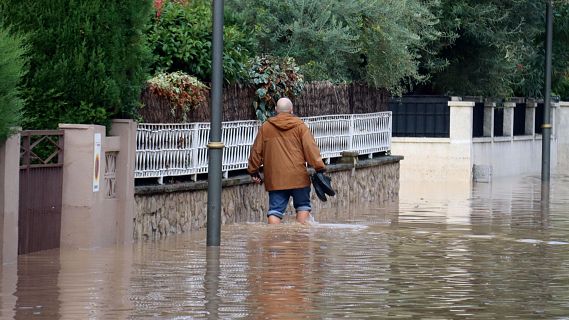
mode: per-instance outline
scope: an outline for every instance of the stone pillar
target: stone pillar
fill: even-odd
[[[484,114],[483,135],[485,137],[493,137],[494,135],[494,110],[496,106],[495,102],[489,100],[485,100],[484,107]]]
[[[115,214],[111,208],[104,208],[101,204],[105,199],[103,190],[104,182],[103,178],[105,170],[105,153],[101,145],[99,160],[95,162],[95,140],[102,144],[105,140],[105,127],[96,125],[82,125],[60,124],[60,129],[64,130],[64,144],[65,160],[63,170],[61,233],[61,248],[93,248],[111,245],[116,243],[116,232],[117,224]],[[99,178],[97,191],[97,183],[96,174]]]
[[[5,142],[0,142],[0,242],[0,264],[13,263],[17,262],[18,244],[18,226],[19,204],[19,171],[20,137],[19,132],[8,138]]]
[[[514,102],[504,102],[504,111],[503,126],[503,130],[504,136],[513,137],[514,135],[514,108],[516,107],[516,103]]]
[[[535,136],[535,123],[537,103],[535,100],[529,100],[526,102],[526,106],[525,115],[526,113],[525,122],[525,135],[528,135]]]
[[[450,108],[450,130],[451,158],[453,158],[458,169],[457,175],[467,175],[469,182],[472,178],[473,163],[472,154],[472,147],[473,139],[472,135],[473,127],[473,110],[476,102],[468,101],[449,101],[448,105]]]
[[[137,123],[131,120],[114,120],[110,133],[111,135],[120,137],[120,149],[117,156],[116,193],[119,200],[118,206],[117,221],[118,232],[117,239],[118,243],[130,243],[133,241],[134,229],[135,206],[134,191],[134,176],[136,153],[136,135]]]
[[[451,143],[465,143],[472,144],[473,113],[473,109],[476,102],[466,101],[449,101],[448,104],[450,108],[450,137]]]
[[[558,157],[557,168],[559,172],[567,172],[569,169],[569,102],[560,102],[558,110],[558,113],[554,127],[557,127],[558,151]]]

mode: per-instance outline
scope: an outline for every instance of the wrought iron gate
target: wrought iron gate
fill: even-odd
[[[62,194],[63,170],[63,140],[64,136],[62,130],[30,130],[21,132],[19,216],[18,227],[19,227],[18,254],[22,254],[59,247],[60,242]]]

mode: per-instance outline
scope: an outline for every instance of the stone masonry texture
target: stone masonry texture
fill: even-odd
[[[184,188],[176,188],[160,186],[152,187],[147,187],[142,190],[138,188],[135,195],[136,207],[133,236],[135,240],[162,238],[169,235],[183,233],[206,228],[207,204],[207,184],[202,183],[198,188],[195,184]],[[356,165],[346,165],[328,166],[328,174],[332,179],[332,184],[337,194],[326,202],[321,202],[312,191],[313,212],[317,214],[319,209],[326,208],[348,208],[355,204],[380,203],[397,198],[399,191],[399,161],[402,157],[389,157],[392,161],[362,161]],[[268,195],[263,186],[250,183],[249,177],[235,178],[233,183],[225,183],[222,192],[222,224],[266,221],[265,215],[268,207]],[[288,211],[292,213],[293,207],[289,205]]]

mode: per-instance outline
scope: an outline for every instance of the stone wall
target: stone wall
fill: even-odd
[[[207,206],[207,182],[201,182],[177,184],[173,185],[141,186],[136,188],[135,196],[136,206],[134,234],[134,239],[155,239],[169,235],[201,229],[206,227]],[[379,203],[397,198],[399,191],[399,161],[403,158],[398,156],[383,156],[378,158],[358,161],[356,165],[350,164],[328,165],[328,173],[332,178],[332,183],[337,195],[326,202],[320,202],[312,191],[313,210],[316,215],[321,208],[349,208],[352,204],[373,203]],[[263,186],[252,184],[247,175],[223,180],[222,203],[222,224],[266,221],[265,215],[267,208],[268,196]]]

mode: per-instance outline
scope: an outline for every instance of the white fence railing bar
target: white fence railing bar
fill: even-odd
[[[194,180],[197,174],[207,173],[208,166],[207,151],[207,145],[209,137],[210,123],[162,124],[154,124],[144,123],[138,125],[135,173],[135,178],[149,178],[154,177],[161,178],[171,176],[194,176]],[[361,155],[370,155],[374,153],[390,151],[391,145],[392,121],[391,112],[377,112],[379,113],[344,115],[332,115],[301,118],[311,130],[320,149],[322,157],[329,162],[330,158],[340,157],[342,151],[356,151]],[[261,123],[255,120],[222,122],[222,141],[225,146],[223,150],[222,169],[226,177],[229,171],[246,169],[251,148]]]

